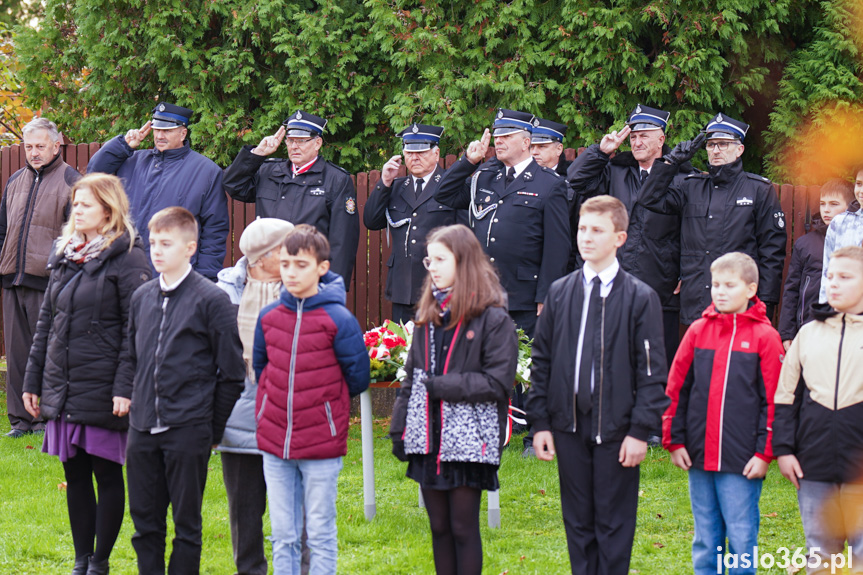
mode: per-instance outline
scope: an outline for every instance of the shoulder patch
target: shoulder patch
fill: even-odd
[[[776,229],[784,231],[786,226],[785,219],[785,215],[783,211],[777,211],[773,213],[773,224]]]
[[[345,208],[347,213],[352,215],[356,213],[357,204],[356,203],[356,199],[352,197],[347,197],[345,204]]]
[[[772,181],[767,178],[757,174],[749,173],[747,172],[746,174],[748,178],[758,181],[770,184],[771,182]]]

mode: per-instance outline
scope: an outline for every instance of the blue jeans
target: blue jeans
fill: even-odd
[[[692,547],[692,554],[695,575],[714,575],[724,572],[723,560],[726,550],[726,536],[728,540],[727,552],[738,555],[737,567],[728,569],[728,574],[741,575],[753,575],[757,572],[754,563],[748,568],[742,567],[742,554],[748,554],[749,562],[753,561],[754,548],[757,544],[757,538],[760,518],[759,501],[763,479],[750,480],[737,473],[713,472],[691,469],[688,473],[691,505],[695,523],[695,534]]]
[[[303,529],[304,510],[310,557],[310,575],[331,575],[336,573],[337,553],[336,503],[337,495],[337,480],[342,467],[342,457],[318,460],[286,460],[264,452],[264,473],[267,489],[272,529],[273,556],[274,574],[279,575],[300,575],[301,563],[301,537]]]
[[[798,502],[808,550],[818,549],[817,553],[822,557],[821,565],[808,570],[809,575],[830,573],[830,568],[823,565],[836,565],[835,560],[830,556],[845,553],[844,548],[846,539],[853,559],[852,564],[853,568],[848,571],[853,575],[863,574],[863,484],[838,483],[800,480],[800,488],[798,492]],[[846,553],[845,560],[849,559]]]

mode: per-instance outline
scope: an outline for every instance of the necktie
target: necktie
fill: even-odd
[[[514,181],[515,177],[515,172],[514,167],[509,167],[507,169],[505,181],[505,187],[507,187]]]
[[[416,180],[415,190],[415,194],[416,198],[419,198],[422,193],[423,189],[424,179],[420,178]]]
[[[641,169],[640,170],[640,182],[642,183],[645,181],[649,174],[647,170]]]
[[[597,333],[601,328],[601,281],[598,275],[593,278],[588,309],[588,315],[585,323],[581,357],[577,395],[576,401],[578,410],[582,413],[588,413],[591,408],[591,384],[594,365],[599,365],[600,361],[594,342]]]

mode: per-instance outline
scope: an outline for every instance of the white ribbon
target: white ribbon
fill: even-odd
[[[476,171],[471,178],[470,193],[471,204],[470,207],[470,213],[474,220],[481,220],[488,216],[491,213],[496,211],[498,204],[494,203],[480,210],[477,207],[476,197],[477,183],[479,177],[482,171]],[[486,244],[488,248],[490,237],[491,230],[494,220],[489,223],[487,234]],[[473,222],[471,222],[471,226],[473,227]]]
[[[399,228],[405,225],[409,225],[412,220],[410,217],[402,219],[397,222],[392,220],[388,207],[385,211],[387,222],[389,227],[387,231],[387,242],[388,248],[390,243],[390,235],[389,228]],[[409,226],[405,238],[405,256],[408,257],[408,247],[410,232],[410,228]]]

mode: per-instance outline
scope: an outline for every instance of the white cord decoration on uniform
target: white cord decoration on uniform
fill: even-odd
[[[510,405],[509,408],[509,418],[514,422],[523,425],[527,425],[526,419],[520,418],[515,416],[512,412],[517,412],[521,414],[526,416],[526,412],[514,406]]]
[[[385,211],[385,213],[388,225],[387,234],[387,245],[390,245],[390,228],[396,229],[405,225],[410,225],[412,219],[409,217],[396,222],[392,220],[388,207]],[[410,232],[410,226],[409,226],[405,238],[405,256],[408,257],[408,248]]]
[[[470,193],[471,202],[470,207],[470,213],[474,220],[482,220],[497,209],[498,205],[497,203],[493,203],[481,210],[477,209],[476,197],[477,181],[482,171],[476,171],[471,178]],[[490,241],[490,236],[491,230],[494,220],[489,223],[487,234],[486,245],[488,248]]]

